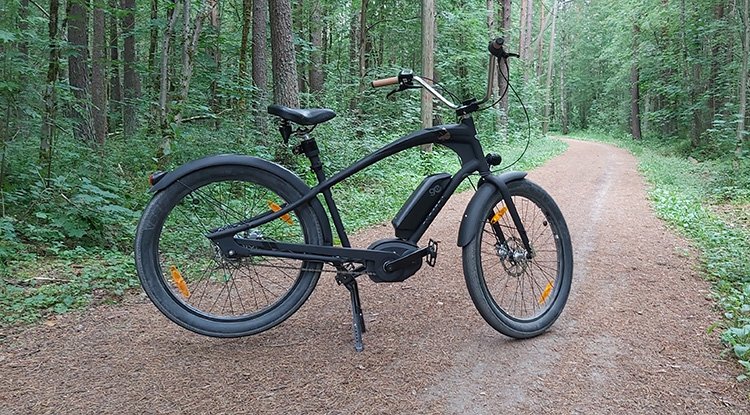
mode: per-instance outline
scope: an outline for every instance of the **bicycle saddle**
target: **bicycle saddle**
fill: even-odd
[[[316,125],[329,120],[335,117],[336,113],[329,109],[295,109],[276,104],[268,106],[267,110],[269,114],[277,116],[281,118],[295,123],[301,125]]]

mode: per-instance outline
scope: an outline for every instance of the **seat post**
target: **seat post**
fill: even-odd
[[[293,150],[294,154],[304,154],[310,161],[312,171],[314,172],[319,183],[323,183],[326,179],[322,161],[319,156],[319,149],[314,138],[310,138],[308,134],[305,133],[302,140],[299,145],[295,146]],[[338,235],[342,246],[345,247],[352,247],[346,234],[342,219],[332,196],[330,188],[325,188],[322,192]]]
[[[302,141],[293,150],[294,154],[304,154],[310,161],[312,171],[314,172],[319,183],[322,183],[326,178],[323,168],[323,164],[319,156],[319,149],[314,138],[310,138],[308,134],[305,134]]]

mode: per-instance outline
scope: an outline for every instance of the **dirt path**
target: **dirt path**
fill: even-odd
[[[404,283],[387,285],[362,280],[361,290],[369,332],[365,336],[366,352],[356,353],[352,350],[347,292],[326,275],[307,304],[286,323],[262,335],[232,340],[211,339],[191,334],[166,321],[142,295],[130,296],[125,303],[63,316],[6,338],[0,345],[0,414],[13,413],[204,413],[459,414],[508,413],[750,413],[748,384],[737,384],[733,379],[739,372],[734,362],[721,360],[715,334],[706,335],[706,328],[718,318],[708,298],[708,285],[695,274],[696,261],[688,246],[653,216],[633,157],[624,151],[601,144],[571,141],[569,151],[529,175],[555,197],[567,218],[576,252],[573,291],[565,312],[549,332],[533,340],[513,341],[493,331],[474,310],[463,282],[455,231],[470,193],[454,198],[428,236],[443,241],[436,268],[425,268]],[[355,239],[360,246],[392,232],[386,225],[360,233]]]

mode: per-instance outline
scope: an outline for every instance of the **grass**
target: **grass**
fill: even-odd
[[[737,380],[743,380],[750,376],[750,229],[747,225],[750,188],[740,180],[750,176],[750,172],[733,172],[732,160],[718,159],[700,162],[675,151],[674,147],[653,141],[634,142],[627,139],[616,139],[605,135],[585,134],[574,138],[608,142],[630,150],[639,159],[639,168],[650,184],[649,194],[657,215],[691,240],[701,254],[700,261],[704,275],[713,285],[713,294],[722,310],[724,319],[712,326],[711,331],[717,327],[723,330],[721,339],[746,371]],[[731,174],[737,174],[738,179]]]

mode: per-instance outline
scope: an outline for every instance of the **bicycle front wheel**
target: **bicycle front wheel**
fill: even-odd
[[[530,242],[531,252],[527,252],[500,193],[496,192],[486,202],[482,209],[485,219],[480,224],[473,239],[463,248],[464,272],[469,293],[479,313],[497,331],[514,338],[527,338],[537,336],[549,328],[557,319],[565,306],[571,287],[573,264],[573,255],[569,232],[561,212],[551,196],[539,186],[527,179],[509,182],[508,188]]]
[[[275,257],[254,256],[241,258],[225,258],[221,251],[206,235],[213,230],[274,210],[301,197],[298,191],[285,180],[259,168],[237,165],[226,165],[206,168],[187,174],[155,195],[144,211],[137,230],[135,249],[136,266],[143,289],[160,311],[177,324],[200,334],[217,337],[234,337],[254,334],[271,328],[287,319],[306,301],[317,283],[323,263]],[[273,222],[239,233],[240,237],[295,243],[322,244],[323,238],[320,224],[310,205],[305,205]]]

